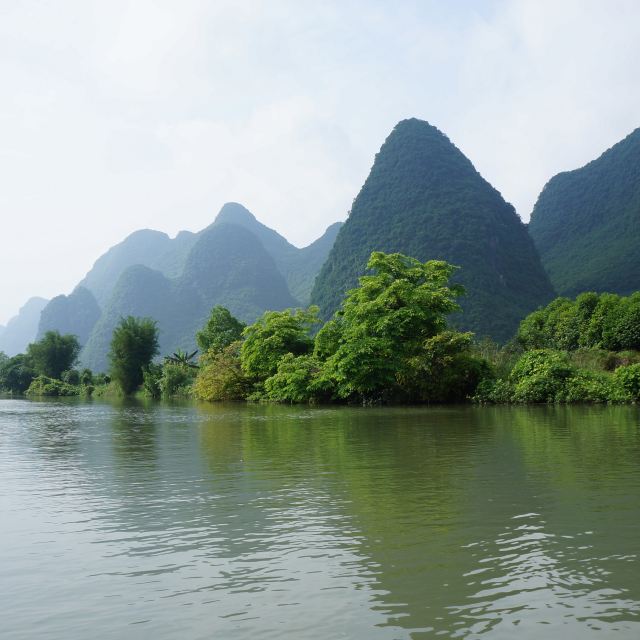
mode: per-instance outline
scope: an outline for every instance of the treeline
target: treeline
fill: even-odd
[[[152,397],[192,397],[209,401],[268,401],[294,403],[348,402],[357,404],[475,402],[481,403],[632,402],[640,400],[640,292],[627,297],[608,294],[585,293],[573,300],[559,298],[523,319],[514,339],[503,348],[488,340],[474,342],[472,334],[455,330],[446,319],[460,309],[456,300],[464,293],[462,286],[449,283],[455,268],[443,261],[422,262],[402,255],[373,252],[358,286],[348,292],[338,312],[324,325],[319,319],[317,307],[268,312],[248,327],[218,305],[195,337],[201,354],[178,351],[155,363],[158,352],[158,329],[153,319],[123,318],[111,337],[109,375],[74,369],[80,349],[76,338],[49,331],[41,341],[30,345],[26,353],[12,358],[0,357],[0,389],[32,395],[96,395],[140,393]]]

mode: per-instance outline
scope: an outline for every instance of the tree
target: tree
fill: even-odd
[[[158,329],[155,321],[148,318],[138,318],[130,316],[122,318],[113,333],[109,355],[112,378],[127,396],[138,388],[143,381],[143,370],[150,365],[153,358],[158,352]]]
[[[194,394],[197,398],[209,401],[240,400],[245,399],[250,392],[252,386],[251,382],[242,369],[240,357],[240,348],[241,344],[238,340],[220,351],[209,350],[201,359],[201,364],[194,385]]]
[[[196,341],[203,354],[210,350],[218,353],[234,342],[240,340],[243,331],[246,325],[234,317],[227,308],[218,305],[213,308],[205,325],[196,335]]]
[[[313,348],[313,341],[311,337],[311,329],[318,321],[318,307],[311,307],[307,310],[303,309],[276,311],[268,311],[252,325],[248,326],[243,332],[244,340],[241,349],[241,358],[243,370],[250,376],[261,382],[276,373],[280,359],[286,354],[291,353],[295,356],[301,355],[311,352]]]
[[[425,342],[447,328],[446,316],[460,309],[455,299],[465,291],[460,285],[449,285],[449,279],[456,268],[443,261],[428,261],[424,263],[398,253],[392,254],[373,252],[366,267],[374,274],[361,277],[359,287],[348,292],[338,316],[341,333],[336,351],[326,362],[327,372],[336,382],[338,395],[343,398],[356,397],[365,402],[387,399],[403,393],[402,380],[408,380],[411,369],[411,359],[421,355],[426,358]],[[463,349],[467,347],[467,342],[463,340],[456,343]],[[421,368],[428,366],[423,362]]]
[[[72,369],[80,352],[80,346],[76,337],[72,335],[61,335],[56,331],[47,331],[41,340],[28,345],[26,355],[37,375],[43,375],[55,379],[60,379],[63,372]]]
[[[27,357],[23,354],[19,354],[11,358],[4,358],[0,360],[0,389],[13,393],[24,393],[29,387],[35,376],[35,374]]]

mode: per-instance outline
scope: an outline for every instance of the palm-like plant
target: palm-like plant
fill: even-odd
[[[165,363],[170,363],[192,368],[198,368],[198,366],[193,360],[197,354],[199,350],[196,350],[191,353],[178,349],[177,351],[170,355],[164,357]]]

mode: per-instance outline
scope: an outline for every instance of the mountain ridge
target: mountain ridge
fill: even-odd
[[[467,294],[461,301],[463,312],[452,319],[462,328],[472,330],[480,337],[487,335],[503,342],[512,336],[521,318],[553,297],[553,291],[524,225],[511,205],[505,202],[500,193],[482,177],[470,161],[441,131],[424,121],[413,118],[398,122],[376,155],[370,173],[355,200],[348,219],[340,230],[328,257],[317,278],[311,300],[320,306],[324,317],[330,316],[338,307],[344,292],[356,285],[358,276],[362,274],[371,251],[399,252],[421,259],[444,259],[461,268],[453,279],[467,287]]]

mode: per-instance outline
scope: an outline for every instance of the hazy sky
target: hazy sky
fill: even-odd
[[[415,115],[442,129],[526,220],[541,188],[553,174],[584,164],[640,125],[640,2],[636,0],[407,1],[395,0],[362,2],[139,0],[0,0],[0,207],[2,228],[0,260],[0,323],[4,323],[29,296],[68,293],[101,253],[137,228],[151,227],[174,234],[182,228],[197,230],[209,224],[224,201],[239,201],[298,246],[312,241],[332,222],[345,218],[382,142],[398,120]]]

